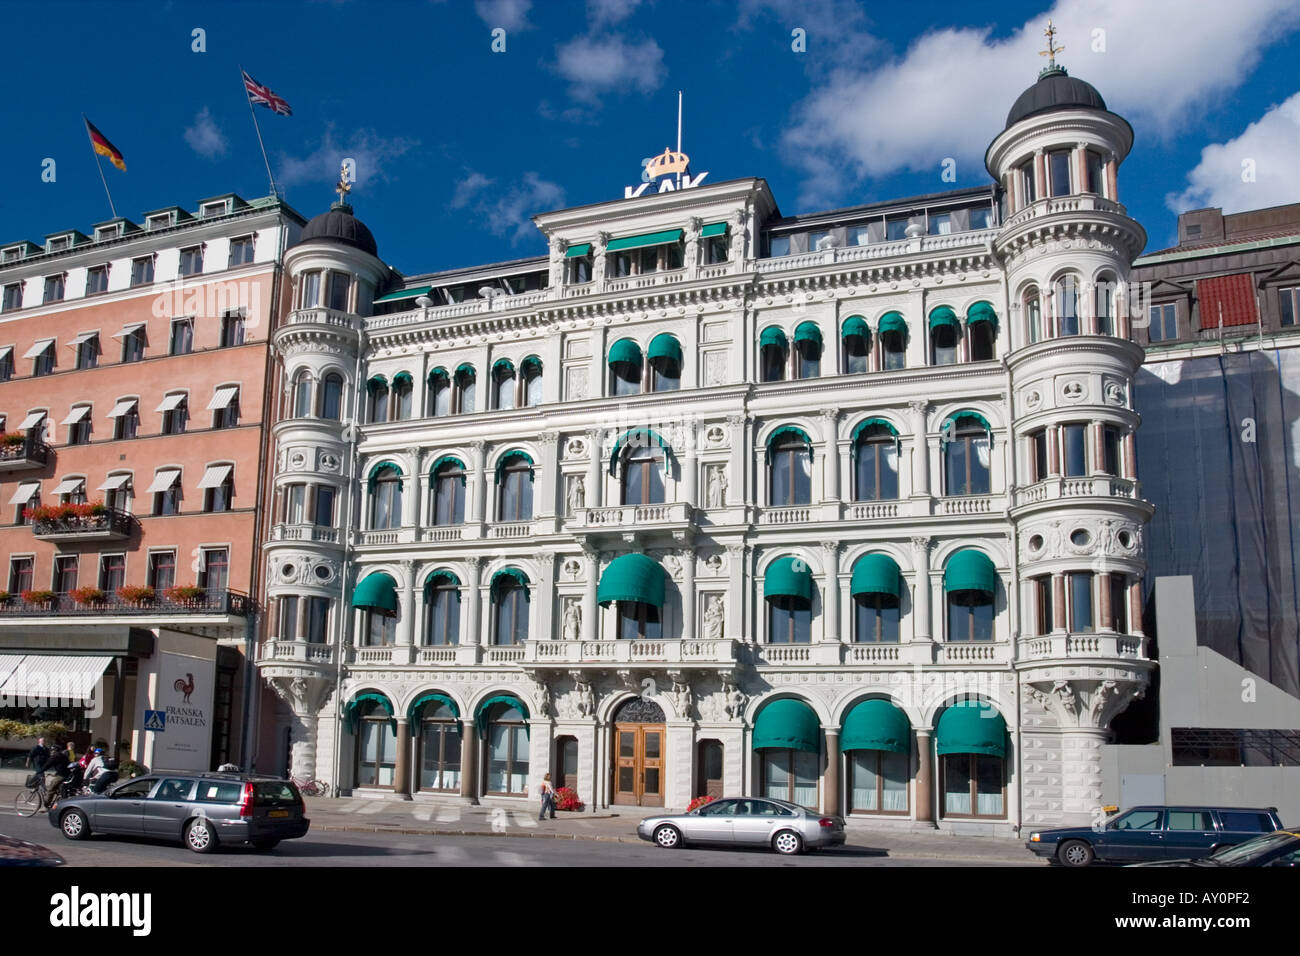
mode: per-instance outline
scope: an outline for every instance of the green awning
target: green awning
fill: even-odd
[[[669,230],[626,237],[611,240],[607,245],[607,251],[612,252],[676,242],[682,239],[683,231],[679,229]]]
[[[358,582],[354,589],[351,602],[353,607],[384,611],[395,615],[398,609],[397,585],[393,578],[385,572],[374,572]]]
[[[393,377],[392,384],[395,388],[402,385],[413,386],[413,377],[409,372],[403,371],[398,373]]]
[[[476,372],[474,366],[469,363],[463,363],[456,368],[456,376],[466,375],[470,377],[476,377]]]
[[[841,336],[845,338],[855,336],[859,336],[869,340],[871,334],[868,324],[863,316],[859,315],[853,315],[843,321],[841,331]]]
[[[769,565],[764,576],[764,599],[781,596],[797,597],[807,601],[811,601],[814,589],[814,583],[806,562],[799,558],[788,556],[777,559]]]
[[[854,565],[851,580],[850,591],[851,595],[868,594],[887,594],[896,598],[900,596],[901,571],[892,557],[881,553],[873,553],[862,556]]]
[[[971,306],[967,313],[967,324],[972,325],[978,322],[991,322],[995,335],[998,328],[998,318],[992,305],[985,301],[980,301]]]
[[[677,339],[672,334],[662,333],[653,338],[650,343],[647,354],[649,359],[665,358],[680,364],[684,358],[681,346]]]
[[[608,364],[624,363],[639,366],[642,360],[641,350],[637,343],[631,339],[621,339],[613,344],[609,350],[607,358]]]
[[[885,419],[877,417],[872,417],[864,420],[857,425],[851,434],[851,441],[856,443],[861,435],[873,427],[884,427],[895,439],[899,439],[899,433],[892,423]]]
[[[976,423],[991,435],[992,427],[986,418],[978,412],[967,410],[957,412],[949,416],[941,427],[941,434],[948,441],[947,436],[951,435],[960,424],[964,421]]]
[[[476,725],[481,735],[486,729],[488,712],[497,704],[505,704],[518,710],[526,720],[530,717],[529,709],[518,697],[506,694],[492,696],[486,699],[479,705],[475,719]]]
[[[878,334],[882,335],[888,332],[897,332],[902,334],[906,338],[908,331],[907,324],[900,312],[894,311],[890,311],[883,315],[878,324]]]
[[[377,693],[362,693],[347,703],[345,715],[350,729],[355,732],[360,719],[361,705],[370,702],[375,702],[383,708],[390,716],[390,724],[396,729],[395,710],[391,702],[385,695]]]
[[[455,717],[459,719],[459,709],[455,701],[445,694],[434,692],[430,692],[422,695],[412,702],[408,709],[408,720],[412,723],[419,721],[423,708],[430,703],[441,703],[446,705],[452,712]],[[459,733],[459,726],[455,725],[455,730]]]
[[[664,450],[666,461],[672,461],[675,456],[672,448],[666,440],[656,432],[647,428],[638,428],[625,431],[617,440],[611,453],[608,464],[608,473],[614,476],[617,472],[617,464],[622,451],[627,447],[633,447],[638,448],[649,447],[652,442]]]
[[[662,608],[665,602],[665,570],[656,562],[642,553],[628,553],[615,558],[602,573],[598,586],[597,600],[603,607],[614,601],[638,602]]]
[[[704,225],[701,231],[701,238],[708,238],[727,235],[729,228],[728,222],[719,222],[710,224]]]
[[[789,698],[781,698],[765,706],[756,718],[752,734],[752,749],[792,749],[816,754],[820,749],[820,722],[812,709],[801,701]]]
[[[376,391],[382,388],[387,388],[388,384],[387,379],[382,375],[374,375],[366,382],[366,388],[372,391]]]
[[[531,469],[535,464],[530,455],[523,451],[519,450],[515,450],[506,453],[498,460],[495,471],[496,484],[500,484],[502,480],[502,473],[505,467],[509,462],[517,459],[521,459],[527,462]],[[534,476],[530,470],[530,481]]]
[[[565,254],[565,258],[573,258],[587,256],[591,250],[591,243],[583,243],[568,247]]]
[[[1006,725],[1001,715],[986,702],[965,700],[950,706],[941,714],[935,729],[936,753],[941,756],[947,754],[977,754],[1006,758]]]
[[[530,375],[535,368],[537,374],[541,374],[543,369],[543,364],[539,357],[531,355],[524,358],[520,365],[521,372],[525,375]]]
[[[449,381],[450,377],[447,371],[444,367],[439,366],[434,368],[429,372],[428,379],[430,383],[440,380]]]
[[[528,576],[520,569],[509,567],[498,570],[492,577],[490,587],[493,592],[500,586],[500,582],[511,580],[523,588],[527,597],[530,584]]]
[[[423,286],[405,289],[389,293],[379,298],[374,300],[375,304],[411,299],[430,294],[433,290],[434,286]]]
[[[515,369],[512,361],[507,358],[500,358],[495,361],[492,367],[492,371],[494,374],[501,369],[505,369],[513,375]]]
[[[439,469],[448,464],[454,465],[462,471],[461,479],[462,484],[464,484],[465,478],[466,467],[463,461],[457,457],[452,455],[443,455],[434,461],[429,471],[430,479],[434,479]]]
[[[368,475],[368,490],[374,492],[380,473],[386,469],[391,469],[397,472],[398,478],[398,488],[402,491],[403,483],[400,467],[393,462],[385,460],[379,462],[373,466]]]
[[[910,752],[911,731],[910,722],[902,710],[889,701],[877,699],[862,701],[850,711],[843,721],[840,738],[840,751],[865,750],[877,750],[905,754]]]
[[[946,592],[963,591],[978,591],[990,594],[995,593],[998,577],[996,570],[991,560],[984,553],[971,549],[966,549],[956,553],[949,558],[944,573],[944,587]]]
[[[948,325],[960,332],[960,324],[954,311],[951,307],[945,306],[941,306],[931,311],[929,319],[929,327],[933,329],[939,326]]]
[[[436,580],[446,580],[458,588],[462,584],[455,573],[446,569],[439,569],[431,572],[426,578],[424,586],[427,589],[433,585]]]
[[[788,348],[787,340],[784,333],[779,327],[773,326],[769,326],[763,330],[760,335],[759,342],[760,347],[771,346],[775,346],[786,352]]]
[[[816,350],[819,356],[823,346],[822,334],[816,322],[806,321],[799,324],[796,328],[794,338],[796,345],[802,342],[810,342],[816,346]]]
[[[784,436],[791,435],[800,439],[807,445],[810,461],[812,454],[812,443],[810,438],[804,430],[795,425],[778,427],[769,437],[766,446],[766,458],[770,462],[772,447]]]

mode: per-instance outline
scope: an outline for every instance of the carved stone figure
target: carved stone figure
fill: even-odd
[[[716,640],[723,638],[724,617],[723,602],[720,596],[713,595],[708,598],[704,619],[704,636],[708,639]]]
[[[670,696],[674,707],[679,717],[684,718],[690,718],[691,690],[689,684],[681,680],[675,678]]]
[[[535,696],[537,703],[538,716],[543,717],[551,716],[550,688],[544,681],[534,681],[534,686]]]
[[[579,681],[577,684],[578,698],[578,712],[583,717],[590,717],[594,716],[596,707],[595,698],[591,683],[588,681]]]
[[[579,601],[575,599],[570,599],[566,601],[562,624],[564,639],[568,641],[576,641],[580,639],[582,622],[582,613]]]
[[[585,507],[585,485],[582,476],[574,476],[570,478],[567,497],[567,513],[571,516],[577,513],[577,511]]]
[[[725,712],[730,719],[741,719],[747,697],[734,683],[728,682],[723,685],[725,700]]]
[[[725,506],[725,496],[728,483],[725,466],[721,465],[709,466],[709,474],[706,492],[707,496],[707,507],[711,509],[721,508]]]

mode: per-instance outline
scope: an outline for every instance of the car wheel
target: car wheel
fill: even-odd
[[[262,839],[252,841],[252,846],[259,851],[268,851],[273,849],[280,843],[280,839]]]
[[[798,834],[791,831],[782,831],[774,836],[772,846],[775,851],[783,855],[797,855],[804,851],[803,840]]]
[[[655,843],[662,848],[669,849],[679,848],[682,843],[681,833],[674,827],[670,825],[662,825],[655,830],[653,835]]]
[[[1087,842],[1080,840],[1068,840],[1062,844],[1058,850],[1057,856],[1060,862],[1066,866],[1079,867],[1086,866],[1092,863],[1095,857],[1093,849]]]
[[[206,820],[200,818],[190,822],[185,830],[185,843],[188,848],[197,853],[204,853],[211,852],[216,846],[218,841],[210,825]]]
[[[64,813],[60,819],[60,827],[65,837],[71,840],[81,840],[89,835],[90,829],[87,819],[81,811],[73,809]]]

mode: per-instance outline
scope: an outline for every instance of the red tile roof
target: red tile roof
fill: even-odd
[[[1197,280],[1197,294],[1200,304],[1200,321],[1202,329],[1214,329],[1220,326],[1227,327],[1254,324],[1258,321],[1254,283],[1250,273],[1242,273]]]

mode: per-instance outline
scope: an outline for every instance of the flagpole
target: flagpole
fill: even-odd
[[[94,147],[95,146],[93,138],[91,137],[88,119],[83,112],[83,125],[85,125],[88,139],[92,146],[92,155],[94,156],[97,166],[110,206],[112,218],[116,219],[117,217],[114,204],[102,168],[102,162],[99,154]]]
[[[248,95],[248,88],[244,84],[244,72],[241,64],[241,84],[245,91],[245,98],[247,99],[262,154],[268,175],[271,195],[277,196],[275,181],[270,167],[256,114],[252,100]]]

